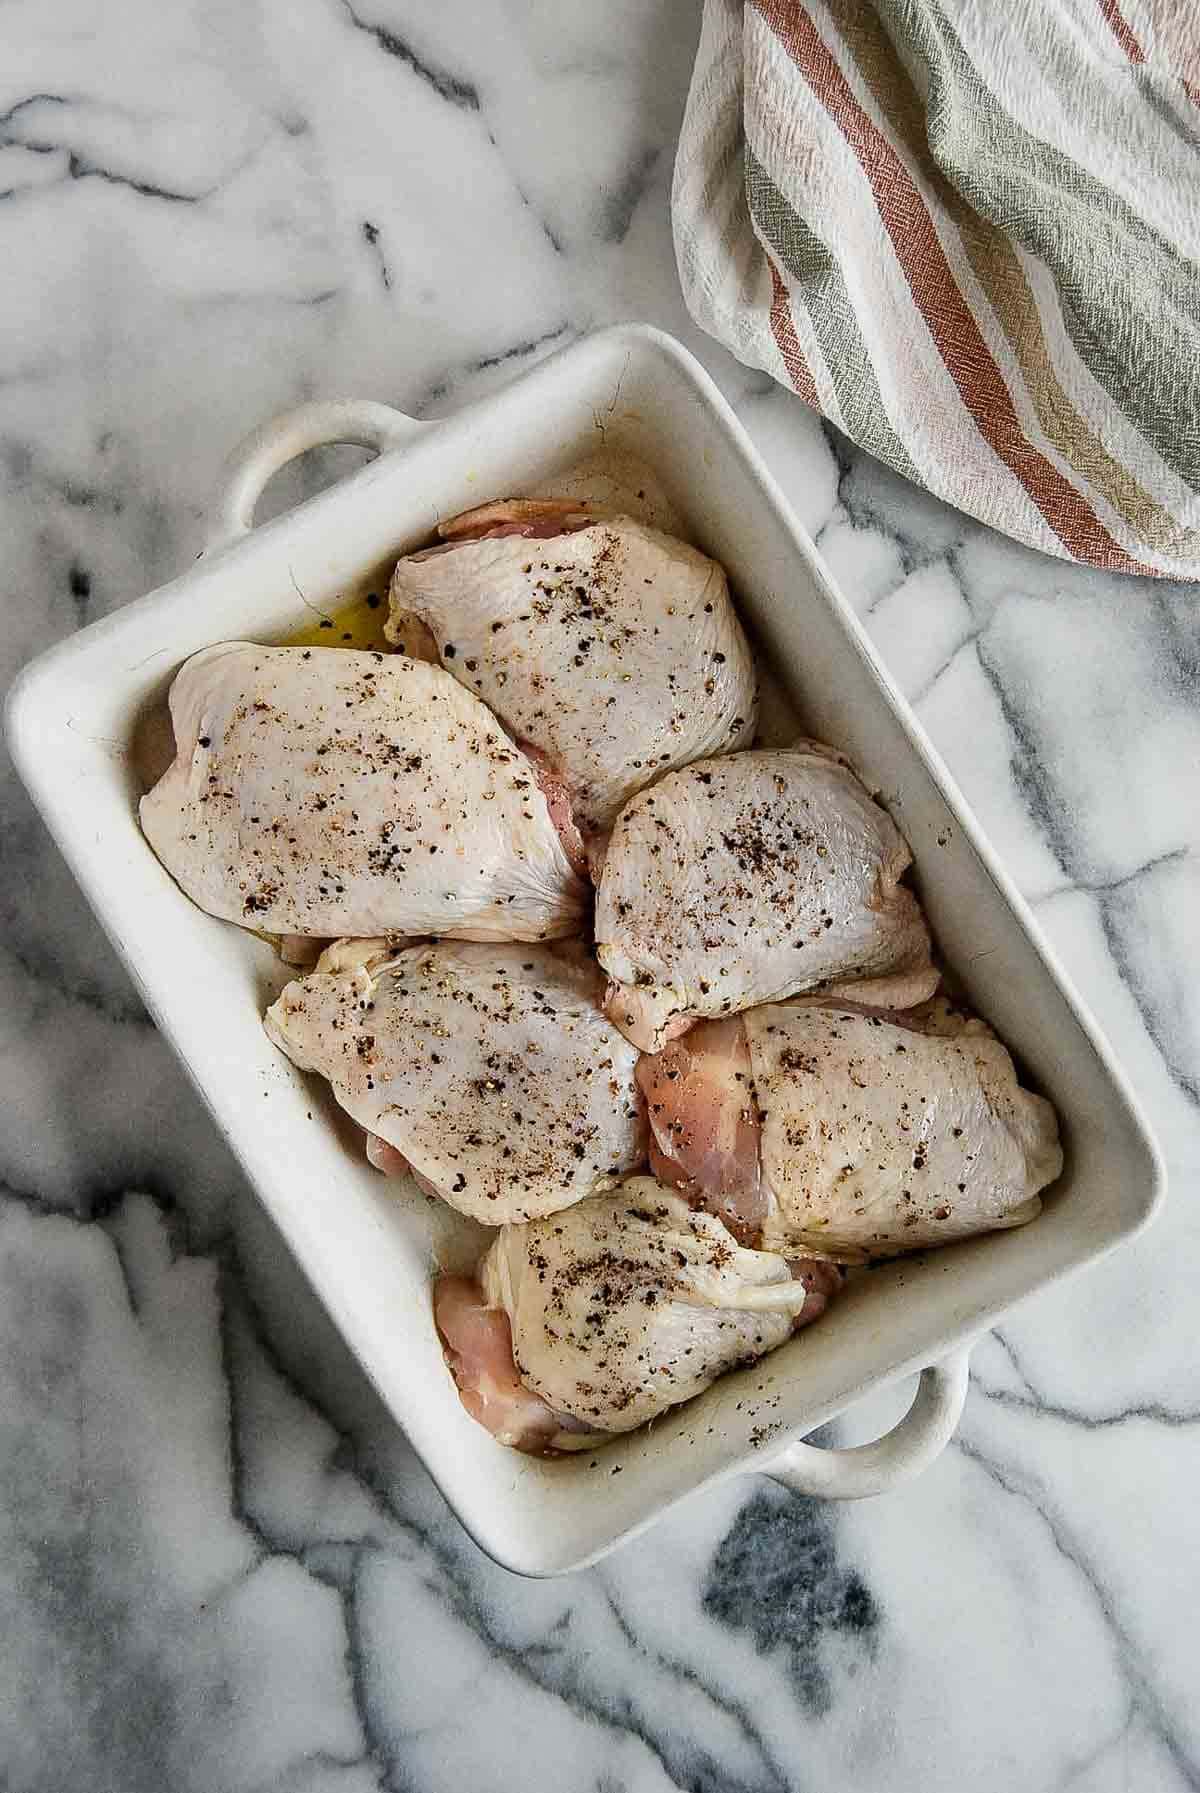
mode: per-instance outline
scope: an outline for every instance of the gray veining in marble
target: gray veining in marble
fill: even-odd
[[[752,432],[1128,1065],[1168,1153],[1174,1195],[1156,1228],[1100,1267],[1019,1310],[974,1352],[972,1390],[958,1439],[920,1483],[852,1509],[823,1508],[750,1478],[705,1497],[594,1571],[554,1584],[522,1583],[488,1563],[461,1533],[317,1307],[95,927],[6,764],[0,788],[0,1784],[7,1793],[332,1793],[548,1790],[565,1793],[1001,1790],[1164,1793],[1200,1785],[1198,1669],[1200,1373],[1194,1318],[1200,1118],[1200,608],[1194,591],[1074,570],[991,536],[851,450],[792,399],[700,338],[681,310],[666,210],[673,148],[699,22],[695,0],[487,0],[255,0],[11,3],[0,10],[0,478],[5,682],[32,653],[163,580],[195,554],[221,459],[245,429],[303,397],[373,395],[422,416],[448,413],[594,325],[634,316],[664,325],[698,351]],[[278,481],[280,505],[354,460],[341,450]],[[842,1422],[843,1437],[865,1437],[899,1411],[895,1393]]]

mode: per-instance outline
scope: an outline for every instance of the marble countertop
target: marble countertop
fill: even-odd
[[[696,335],[679,302],[666,206],[673,149],[698,27],[695,2],[319,0],[237,6],[129,0],[105,8],[12,0],[0,25],[0,496],[4,683],[30,654],[165,579],[194,555],[222,456],[249,426],[307,396],[375,395],[422,417],[449,412],[595,324],[640,317],[671,329],[701,355],[761,447],[1128,1066],[1168,1155],[1174,1190],[1155,1228],[1102,1266],[1025,1305],[978,1348],[961,1432],[919,1484],[844,1510],[789,1496],[760,1477],[726,1484],[586,1575],[527,1584],[490,1565],[462,1534],[309,1293],[95,926],[6,764],[3,773],[0,969],[0,1782],[9,1793],[491,1792],[598,1793],[1076,1789],[1091,1793],[1200,1787],[1195,1610],[1199,1598],[1200,1364],[1194,1317],[1200,1117],[1199,600],[1194,590],[1077,571],[991,536],[846,447],[791,398]],[[341,450],[295,476],[283,499],[356,458]],[[898,1394],[840,1428],[860,1437],[900,1408]]]

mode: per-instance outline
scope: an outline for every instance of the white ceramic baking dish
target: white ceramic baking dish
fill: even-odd
[[[735,417],[698,364],[673,340],[647,327],[619,327],[590,336],[459,415],[427,426],[365,401],[306,407],[259,432],[236,458],[208,552],[177,580],[57,646],[26,670],[9,698],[10,743],[23,777],[123,959],[318,1293],[467,1529],[494,1558],[525,1574],[555,1574],[589,1562],[713,1479],[759,1469],[811,1493],[846,1497],[878,1492],[927,1463],[951,1436],[965,1395],[967,1345],[1012,1303],[1126,1240],[1149,1218],[1163,1187],[1160,1159],[1127,1082],[934,753]],[[592,1457],[539,1461],[502,1449],[461,1409],[432,1325],[429,1289],[434,1255],[461,1261],[471,1242],[442,1210],[371,1172],[322,1094],[284,1062],[262,1033],[260,1011],[282,980],[269,946],[192,908],[150,853],[138,831],[132,741],[139,718],[161,705],[171,675],[192,651],[227,638],[279,639],[332,610],[394,556],[428,538],[438,518],[495,495],[553,488],[555,474],[603,446],[640,456],[658,471],[692,538],[727,567],[745,617],[812,734],[846,749],[912,844],[919,893],[947,961],[1061,1115],[1068,1167],[1036,1224],[881,1268],[858,1280],[824,1320],[753,1369],[727,1377],[699,1401]],[[291,513],[252,529],[255,500],[273,471],[302,450],[332,440],[372,447],[378,458]],[[797,1441],[870,1390],[922,1370],[915,1405],[890,1435],[857,1451],[823,1450]]]

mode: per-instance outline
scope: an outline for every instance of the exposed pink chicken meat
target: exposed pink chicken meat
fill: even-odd
[[[797,1324],[797,1329],[811,1324],[822,1315],[843,1286],[845,1274],[838,1265],[828,1260],[789,1257],[788,1261],[794,1278],[802,1283],[808,1297]]]
[[[703,1190],[707,1207],[722,1218],[739,1239],[747,1240],[758,1232],[766,1215],[766,1199],[761,1190],[759,1159],[761,1127],[744,1027],[740,1018],[701,1023],[658,1055],[641,1057],[636,1074],[646,1100],[651,1135],[650,1166],[660,1180],[687,1190]]]
[[[566,778],[542,750],[525,741],[518,744],[534,770],[538,785],[547,806],[551,819],[572,869],[582,878],[590,877],[590,861],[587,847],[574,818],[572,802]]]
[[[755,677],[749,649],[731,602],[723,569],[698,551],[627,516],[597,517],[573,501],[507,501],[485,506],[442,525],[443,544],[399,560],[392,582],[387,637],[412,652],[414,642],[431,636],[443,665],[490,706],[518,740],[538,749],[566,782],[576,821],[585,839],[606,829],[627,797],[675,766],[744,746],[753,737],[756,711]]]
[[[523,1386],[514,1364],[511,1327],[504,1309],[486,1306],[479,1283],[459,1276],[440,1276],[434,1290],[434,1318],[465,1409],[503,1444],[533,1454],[582,1448],[595,1441],[595,1435],[570,1416],[555,1413],[540,1396]]]
[[[888,1018],[818,1000],[762,1006],[727,1024],[706,1024],[638,1065],[655,1140],[654,1167],[692,1197],[719,1213],[737,1236],[789,1254],[798,1250],[849,1263],[939,1245],[974,1233],[1024,1224],[1040,1211],[1039,1191],[1061,1174],[1062,1158],[1054,1112],[1047,1101],[1019,1086],[1011,1056],[985,1025],[939,1006],[920,1016]]]
[[[799,992],[823,988],[875,1006],[902,1007],[926,999],[937,987],[927,927],[912,892],[899,882],[912,857],[898,829],[837,754],[812,742],[786,750],[746,752],[689,766],[634,797],[620,814],[607,846],[598,889],[595,926],[597,954],[611,980],[606,1009],[627,1037],[644,1051],[654,1051],[702,1017],[721,1017]]]
[[[589,506],[573,499],[523,499],[509,498],[490,502],[461,513],[439,525],[438,533],[445,544],[456,544],[463,541],[518,536],[528,539],[549,539],[593,525],[598,519]]]
[[[438,534],[443,538],[438,544],[416,551],[404,560],[415,565],[450,553],[466,543],[519,537],[529,540],[544,540],[572,533],[597,523],[598,515],[570,500],[499,500],[460,514],[438,526]],[[393,604],[389,615],[390,637],[400,645],[413,633],[423,646],[419,657],[440,661],[440,653],[433,635],[415,613]]]
[[[391,1177],[407,1176],[411,1170],[410,1163],[403,1153],[378,1134],[367,1132],[365,1146],[365,1154],[370,1165],[384,1175]]]

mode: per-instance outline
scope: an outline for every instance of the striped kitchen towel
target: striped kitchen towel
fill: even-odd
[[[1200,0],[706,0],[700,49],[682,131],[672,195],[676,248],[685,297],[694,318],[746,363],[770,371],[871,453],[971,515],[1045,552],[1110,569],[1200,580]]]

